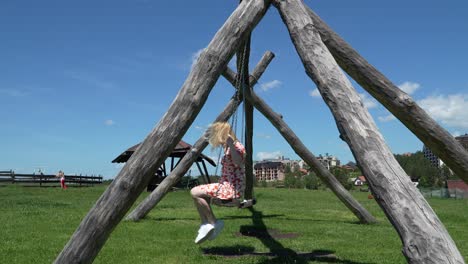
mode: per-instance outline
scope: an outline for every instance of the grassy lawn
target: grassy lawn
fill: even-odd
[[[258,203],[253,210],[242,210],[230,208],[215,208],[216,216],[225,220],[225,229],[217,239],[198,246],[193,243],[199,223],[198,216],[187,191],[172,192],[150,213],[149,217],[139,223],[123,222],[117,227],[96,259],[95,263],[296,263],[406,263],[401,253],[401,244],[397,235],[374,200],[367,200],[367,193],[352,193],[378,219],[380,224],[368,226],[357,224],[355,216],[345,208],[331,192],[264,188],[256,188]],[[106,187],[70,188],[64,192],[58,188],[36,188],[17,186],[0,187],[0,263],[51,263],[66,243],[82,219]],[[468,260],[468,200],[432,199],[428,200],[447,228],[465,259]],[[257,233],[264,229],[275,230],[268,233]],[[245,234],[254,232],[254,236],[243,236],[239,232]],[[139,201],[148,194],[144,192]]]

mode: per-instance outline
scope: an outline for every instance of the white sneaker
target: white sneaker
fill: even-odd
[[[212,234],[209,238],[209,240],[213,240],[219,235],[222,230],[224,226],[224,221],[222,220],[216,220],[216,222],[214,226],[214,230]]]
[[[199,244],[207,240],[213,233],[215,229],[215,228],[212,224],[206,223],[208,224],[202,224],[199,229],[198,232],[198,234],[194,242],[197,244]]]

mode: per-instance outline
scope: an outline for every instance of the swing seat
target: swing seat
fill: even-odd
[[[240,201],[237,199],[228,199],[212,198],[212,204],[217,205],[215,206],[228,207],[239,207],[240,205]]]
[[[212,198],[211,203],[217,206],[226,207],[237,207],[241,209],[251,207],[256,204],[256,199],[243,200],[242,202],[238,199],[228,199]]]

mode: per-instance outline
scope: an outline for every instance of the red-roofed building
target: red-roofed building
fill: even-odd
[[[451,197],[464,198],[468,198],[468,184],[461,180],[448,180],[447,182],[448,190],[449,192]]]
[[[359,176],[355,179],[354,184],[356,186],[361,186],[367,183],[366,178],[363,176]]]

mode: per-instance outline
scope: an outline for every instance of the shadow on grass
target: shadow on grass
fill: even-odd
[[[252,256],[265,257],[269,260],[262,263],[307,263],[307,261],[319,261],[331,263],[349,263],[351,264],[356,262],[348,262],[339,260],[334,256],[332,251],[322,250],[315,250],[309,253],[296,253],[295,251],[293,256],[289,250],[278,250],[275,252],[269,252],[263,253],[255,252],[255,247],[250,247],[238,245],[230,247],[213,247],[202,250],[205,255],[220,256],[228,258],[235,258],[239,257]]]
[[[291,218],[287,217],[283,220],[290,221],[311,222],[315,222],[334,223],[345,224],[362,225],[366,225],[362,223],[356,220],[356,221],[343,220],[339,220],[321,219],[315,219],[309,218],[305,219],[297,218]]]
[[[175,220],[185,221],[189,220],[191,221],[200,220],[197,218],[193,218],[175,217],[155,217],[147,216],[141,220],[156,221],[177,221]]]
[[[268,229],[263,221],[264,216],[261,211],[257,211],[252,208],[248,208],[252,214],[252,225],[246,226],[241,226],[240,230],[240,234],[258,238],[271,252],[263,253],[254,252],[256,248],[237,245],[232,247],[214,247],[203,249],[205,255],[211,255],[229,257],[256,256],[262,256],[267,258],[262,263],[307,263],[310,261],[318,261],[330,263],[353,264],[366,264],[368,263],[357,262],[346,260],[342,260],[334,255],[334,251],[322,249],[304,253],[299,253],[289,248],[285,247],[275,239],[274,234],[271,229]]]
[[[227,219],[250,219],[253,217],[251,216],[225,216],[222,218]],[[270,215],[265,215],[261,217],[263,218],[273,218],[286,216],[283,214],[272,214]]]

